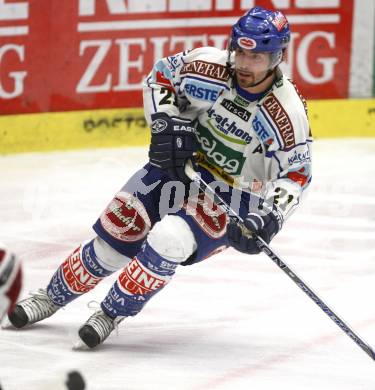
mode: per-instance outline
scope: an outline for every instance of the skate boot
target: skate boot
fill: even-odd
[[[47,294],[47,291],[44,289],[40,289],[36,292],[30,294],[30,297],[20,301],[15,307],[13,311],[8,315],[9,320],[12,325],[17,328],[23,328],[24,326],[33,324],[42,320],[49,317],[62,307],[54,304]]]
[[[90,348],[93,348],[102,343],[118,325],[125,317],[119,317],[113,318],[107,315],[100,309],[93,314],[79,330],[79,336],[82,341],[86,345]]]

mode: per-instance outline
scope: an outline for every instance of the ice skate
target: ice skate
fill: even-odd
[[[32,296],[20,301],[15,307],[13,311],[8,315],[8,319],[13,326],[17,328],[22,328],[26,326],[40,321],[51,316],[58,310],[62,307],[54,304],[47,294],[47,291],[44,289],[39,289],[37,292],[29,294]]]
[[[82,342],[88,347],[93,348],[102,343],[125,317],[119,317],[113,318],[105,314],[102,310],[98,310],[93,314],[79,330],[79,336]]]

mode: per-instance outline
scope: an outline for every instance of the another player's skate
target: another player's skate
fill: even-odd
[[[62,307],[53,303],[53,301],[48,297],[46,289],[40,289],[36,292],[30,294],[31,296],[19,302],[15,307],[11,314],[8,315],[9,320],[12,325],[17,328],[23,328],[24,326],[33,324],[51,316]]]
[[[105,314],[102,310],[98,310],[93,314],[79,330],[79,335],[84,344],[88,346],[89,348],[93,348],[102,343],[110,334],[125,317],[119,317],[113,318]]]

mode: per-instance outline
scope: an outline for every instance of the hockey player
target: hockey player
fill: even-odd
[[[17,257],[6,248],[6,246],[0,243],[0,324],[6,314],[12,311],[16,303],[21,289],[22,281],[22,271],[20,262]]]
[[[144,93],[144,106],[146,118],[151,128],[151,140],[148,163],[130,179],[113,199],[94,225],[96,237],[78,247],[59,267],[45,289],[19,303],[9,318],[15,327],[21,328],[46,318],[76,298],[95,287],[103,278],[120,269],[119,276],[101,303],[101,308],[88,319],[78,332],[81,339],[88,347],[94,347],[103,342],[120,321],[127,317],[137,315],[149,300],[171,280],[178,266],[195,264],[229,246],[251,255],[260,252],[254,240],[242,231],[235,221],[228,221],[227,215],[204,195],[195,193],[184,170],[187,161],[192,160],[197,171],[230,203],[235,204],[248,229],[255,232],[268,242],[279,232],[285,220],[301,202],[301,195],[311,180],[310,169],[311,162],[309,126],[304,102],[295,87],[279,68],[290,40],[289,22],[281,12],[255,7],[244,14],[232,28],[227,51],[206,46],[158,60],[145,82]],[[169,207],[172,200],[181,202],[181,207]]]

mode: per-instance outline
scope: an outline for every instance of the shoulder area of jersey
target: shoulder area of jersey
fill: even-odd
[[[263,101],[266,100],[268,95],[273,94],[280,102],[285,109],[292,115],[297,114],[297,115],[301,114],[306,115],[306,101],[298,89],[298,88],[294,82],[284,74],[278,73],[278,76],[269,94],[268,93]]]
[[[203,60],[208,62],[212,62],[220,64],[225,65],[227,60],[227,50],[221,50],[217,48],[208,46],[196,48],[191,50],[187,53],[186,58],[189,61],[199,60]]]
[[[268,151],[287,150],[293,149],[297,144],[304,143],[309,137],[310,130],[308,122],[305,103],[293,84],[287,77],[284,76],[277,81],[271,90],[260,102],[256,113],[253,118],[252,124],[255,131],[262,142],[267,145]]]

